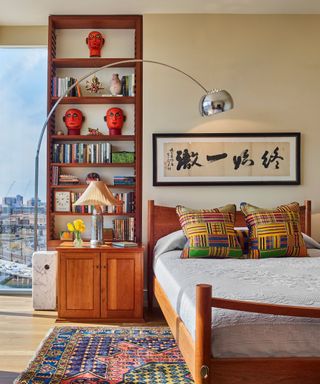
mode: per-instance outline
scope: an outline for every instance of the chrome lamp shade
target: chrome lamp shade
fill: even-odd
[[[231,96],[227,91],[223,90],[212,90],[202,97],[200,101],[200,112],[202,116],[208,116],[213,115],[233,109],[233,100]]]
[[[122,205],[122,202],[116,199],[108,188],[103,181],[91,181],[87,188],[77,201],[74,204],[75,206],[92,205],[95,207],[94,208],[91,220],[91,235],[90,246],[93,247],[101,246],[103,243],[103,216],[101,206]]]

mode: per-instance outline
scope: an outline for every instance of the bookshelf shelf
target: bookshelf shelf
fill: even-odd
[[[129,96],[118,96],[114,97],[110,96],[82,96],[80,97],[65,97],[61,102],[61,104],[134,104],[135,102],[135,97]],[[52,102],[56,102],[59,98],[60,97],[54,96],[52,96]]]
[[[57,68],[97,68],[124,60],[129,60],[134,58],[129,58],[55,58],[51,61]],[[137,63],[124,63],[122,64],[118,64],[114,67],[110,67],[113,68],[121,67],[123,68],[127,67],[128,68],[135,68]]]
[[[117,197],[126,196],[128,204],[132,203],[135,213],[104,214],[106,227],[110,227],[117,221],[127,221],[134,224],[134,241],[141,243],[142,209],[142,63],[122,63],[96,73],[98,78],[102,77],[104,88],[113,72],[127,77],[132,75],[134,82],[133,96],[110,96],[107,91],[101,91],[101,95],[92,95],[84,90],[85,80],[80,85],[82,97],[64,97],[48,123],[47,151],[47,245],[50,250],[60,244],[59,232],[66,230],[64,217],[82,216],[88,226],[90,213],[64,212],[55,212],[55,195],[69,192],[74,196],[81,194],[87,186],[84,182],[89,172],[98,173],[103,181],[109,180],[108,186]],[[124,60],[142,59],[142,17],[137,15],[50,15],[49,20],[48,65],[48,82],[47,105],[49,111],[59,98],[51,95],[56,93],[57,78],[80,78],[94,69]],[[127,118],[121,136],[101,135],[56,135],[63,125],[62,117],[67,109],[72,105],[82,110],[86,117],[83,133],[89,127],[96,127],[101,131],[106,128],[103,120],[96,117],[105,115],[105,105],[121,106]],[[72,159],[68,154],[87,144],[91,151],[95,151],[95,146],[107,144],[117,152],[134,152],[134,163],[58,163],[54,161],[68,161]],[[101,30],[107,41],[101,52],[101,57],[90,58],[85,38],[90,30]],[[133,177],[136,185],[111,185],[116,176],[121,177]],[[68,176],[72,180],[80,180],[80,184],[58,184],[62,180],[66,180]],[[105,160],[99,157],[87,157],[83,160]],[[66,157],[57,157],[57,150],[66,153]],[[112,46],[116,47],[112,52]]]
[[[51,166],[65,167],[74,167],[81,168],[79,167],[88,168],[86,167],[93,168],[100,167],[119,168],[133,168],[135,167],[135,163],[51,163],[50,162]]]
[[[86,213],[68,212],[52,212],[51,215],[54,216],[92,216],[92,213]],[[134,217],[135,215],[135,213],[103,213],[103,216],[107,216],[128,217]]]
[[[135,136],[133,135],[121,135],[117,136],[103,135],[53,135],[52,134],[51,139],[55,141],[76,141],[74,142],[81,141],[98,141],[96,142],[105,141],[135,141]]]
[[[83,189],[83,190],[88,186],[85,184],[71,184],[67,185],[50,185],[50,188],[55,189]],[[126,189],[133,190],[135,189],[135,185],[107,185],[109,189]]]

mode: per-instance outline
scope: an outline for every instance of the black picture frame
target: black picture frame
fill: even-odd
[[[300,185],[301,181],[300,165],[301,159],[301,132],[281,132],[271,133],[266,133],[157,133],[153,134],[153,186],[197,186],[220,185]],[[276,144],[272,157],[271,150],[262,152],[254,159],[250,157],[250,151],[247,152],[248,158],[244,159],[244,151],[240,153],[225,152],[216,156],[206,156],[206,159],[213,158],[221,163],[229,160],[228,164],[230,175],[214,176],[207,175],[202,177],[186,175],[182,177],[178,176],[169,176],[164,173],[170,173],[173,167],[176,173],[179,164],[180,169],[187,164],[185,160],[183,166],[181,163],[184,151],[189,151],[188,149],[181,150],[186,142],[190,148],[190,154],[196,154],[201,156],[201,153],[192,151],[192,143],[198,143],[198,148],[201,143],[205,146],[210,145],[211,141],[215,145],[228,146],[226,144],[242,146],[242,143],[250,144],[253,149],[252,152],[259,152],[254,148],[259,148],[263,145],[269,148]],[[240,156],[242,160],[240,167],[246,159],[244,166],[248,167],[251,159],[256,165],[255,173],[261,172],[261,175],[247,176],[237,176],[231,175],[234,170],[230,170],[231,165],[235,168],[239,161]],[[164,155],[164,149],[165,145],[169,146],[172,141],[176,150],[181,144],[179,161],[177,160],[178,154],[172,149],[173,156],[169,155],[169,151]],[[193,166],[202,166],[194,155],[193,160],[189,162],[190,169]],[[284,175],[277,175],[278,170],[281,168],[281,164],[286,164],[282,167],[287,170],[288,174]],[[268,166],[276,161],[270,169],[270,175],[268,175]],[[281,149],[286,152],[286,157],[281,155]],[[202,156],[203,163],[210,160],[204,160],[204,156]],[[207,171],[210,166],[206,163]],[[188,172],[184,167],[183,172]],[[277,146],[277,142],[281,148]],[[229,163],[233,160],[233,164]],[[276,148],[279,150],[275,152]]]

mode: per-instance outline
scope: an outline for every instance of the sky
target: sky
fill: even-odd
[[[34,196],[34,167],[36,151],[40,133],[46,117],[47,89],[47,48],[0,48],[0,152],[1,156],[0,167],[0,204],[3,196],[14,196],[20,193],[27,200]],[[46,190],[46,138],[44,136],[40,156],[39,193],[39,198],[45,202]]]

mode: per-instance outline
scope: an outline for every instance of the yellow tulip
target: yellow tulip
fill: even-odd
[[[75,228],[74,227],[72,223],[67,223],[67,227],[70,232],[73,232]]]
[[[80,219],[74,221],[74,226],[75,230],[79,231],[82,225],[83,225],[83,221]]]

